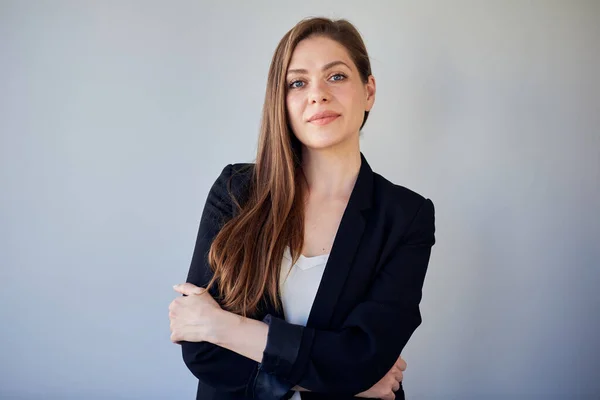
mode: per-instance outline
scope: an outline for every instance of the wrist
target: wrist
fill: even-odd
[[[215,315],[211,328],[207,334],[207,341],[217,345],[221,346],[227,342],[228,333],[232,332],[239,326],[242,317],[226,310],[219,310]]]

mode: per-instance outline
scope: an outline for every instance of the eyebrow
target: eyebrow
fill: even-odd
[[[337,60],[324,65],[322,68],[322,71],[325,71],[335,66],[340,64],[345,66],[349,69],[351,69],[345,62],[338,60]],[[309,72],[305,69],[291,69],[287,71],[287,74],[299,73],[300,74],[306,74]]]

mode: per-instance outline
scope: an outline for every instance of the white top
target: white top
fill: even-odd
[[[291,256],[289,247],[286,247],[282,263],[280,282],[281,298],[286,321],[293,324],[305,326],[313,304],[329,255],[329,254],[311,257],[306,257],[301,255],[295,265],[291,266]],[[291,400],[301,400],[300,392],[295,392]]]

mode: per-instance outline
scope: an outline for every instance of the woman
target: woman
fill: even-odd
[[[421,291],[434,239],[434,209],[432,201],[373,172],[359,148],[359,136],[374,103],[376,87],[365,46],[357,30],[348,21],[313,18],[301,21],[281,39],[270,66],[256,164],[227,164],[208,194],[186,283],[174,287],[182,295],[170,304],[171,341],[181,344],[185,364],[199,380],[197,399],[290,399],[404,398],[401,383],[405,362],[398,356],[421,320],[419,309]]]

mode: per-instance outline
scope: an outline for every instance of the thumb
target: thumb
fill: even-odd
[[[193,284],[189,283],[186,282],[186,283],[174,285],[173,287],[176,292],[186,295],[200,295],[207,289],[201,288]]]

